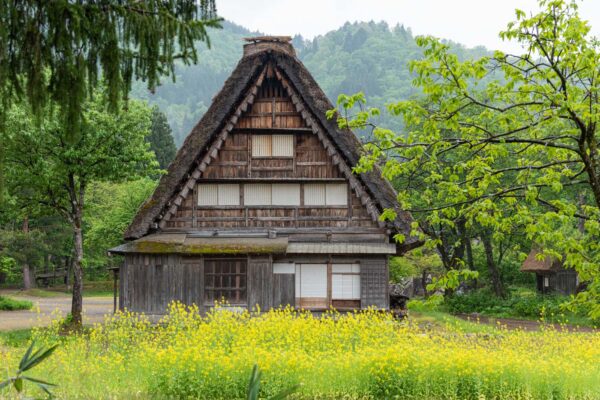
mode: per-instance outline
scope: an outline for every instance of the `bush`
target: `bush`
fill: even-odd
[[[25,300],[19,300],[6,297],[0,295],[0,310],[4,311],[27,310],[31,309],[33,306],[32,302]]]
[[[534,319],[542,318],[552,321],[560,322],[565,321],[565,315],[582,317],[586,314],[574,315],[564,310],[564,303],[568,301],[568,297],[555,295],[541,295],[530,291],[520,290],[512,290],[507,298],[499,298],[487,289],[482,289],[460,295],[455,295],[445,300],[449,312],[456,314],[464,314],[477,313],[489,316]]]

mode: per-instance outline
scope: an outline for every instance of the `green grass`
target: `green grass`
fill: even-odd
[[[31,309],[33,307],[33,303],[29,301],[25,300],[15,299],[3,296],[0,296],[0,310],[4,311],[27,310]]]
[[[21,348],[25,347],[31,338],[32,336],[32,329],[17,329],[19,330],[5,331],[0,331],[0,344],[10,347]]]
[[[496,326],[482,323],[468,321],[454,316],[443,311],[425,310],[421,310],[417,311],[409,311],[408,321],[416,323],[420,327],[425,329],[440,330],[447,330],[449,329],[465,333],[497,333],[498,329]]]

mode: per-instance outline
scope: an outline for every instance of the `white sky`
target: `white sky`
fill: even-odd
[[[293,35],[298,33],[310,39],[338,28],[348,21],[385,21],[392,26],[399,23],[411,28],[414,35],[427,34],[461,43],[469,47],[483,45],[489,49],[500,49],[506,51],[514,51],[518,49],[516,45],[502,41],[498,37],[498,32],[505,29],[507,22],[514,20],[514,8],[519,8],[527,12],[537,10],[537,0],[217,0],[217,8],[220,15],[225,18],[249,29],[273,35]],[[600,0],[585,0],[579,2],[581,16],[590,22],[593,34],[600,37]]]

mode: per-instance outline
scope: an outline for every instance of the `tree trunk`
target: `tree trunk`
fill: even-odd
[[[76,327],[80,327],[82,323],[82,296],[83,274],[82,264],[83,258],[83,239],[81,223],[81,215],[79,212],[77,216],[73,221],[73,236],[74,246],[73,273],[72,307],[71,312],[73,324]]]
[[[31,289],[33,286],[33,282],[34,280],[32,275],[32,269],[29,263],[25,261],[22,266],[23,276],[23,286],[25,290]],[[23,223],[22,229],[23,233],[28,234],[29,232],[29,221],[28,216],[25,216]]]
[[[486,256],[486,260],[490,277],[494,292],[498,297],[504,297],[504,289],[501,280],[500,274],[497,266],[494,259],[493,254],[493,250],[491,234],[488,232],[486,232],[481,235],[482,242]]]

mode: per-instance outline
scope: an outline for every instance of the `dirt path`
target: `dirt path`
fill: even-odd
[[[33,310],[13,311],[0,311],[0,331],[31,328],[37,326],[47,326],[56,316],[57,309],[63,317],[70,312],[71,304],[71,298],[67,296],[48,297],[46,298],[20,295],[15,295],[11,292],[10,297],[31,301],[34,305]],[[83,302],[83,320],[84,324],[91,324],[97,322],[103,322],[105,314],[112,313],[113,309],[113,297],[84,297]]]
[[[524,320],[505,318],[495,318],[469,314],[456,314],[455,316],[464,320],[492,325],[500,324],[501,326],[511,330],[519,329],[527,331],[539,331],[542,326],[551,326],[557,330],[561,330],[565,329],[571,332],[600,332],[600,329],[596,329],[591,327],[554,324],[542,324],[541,322],[532,320]]]

